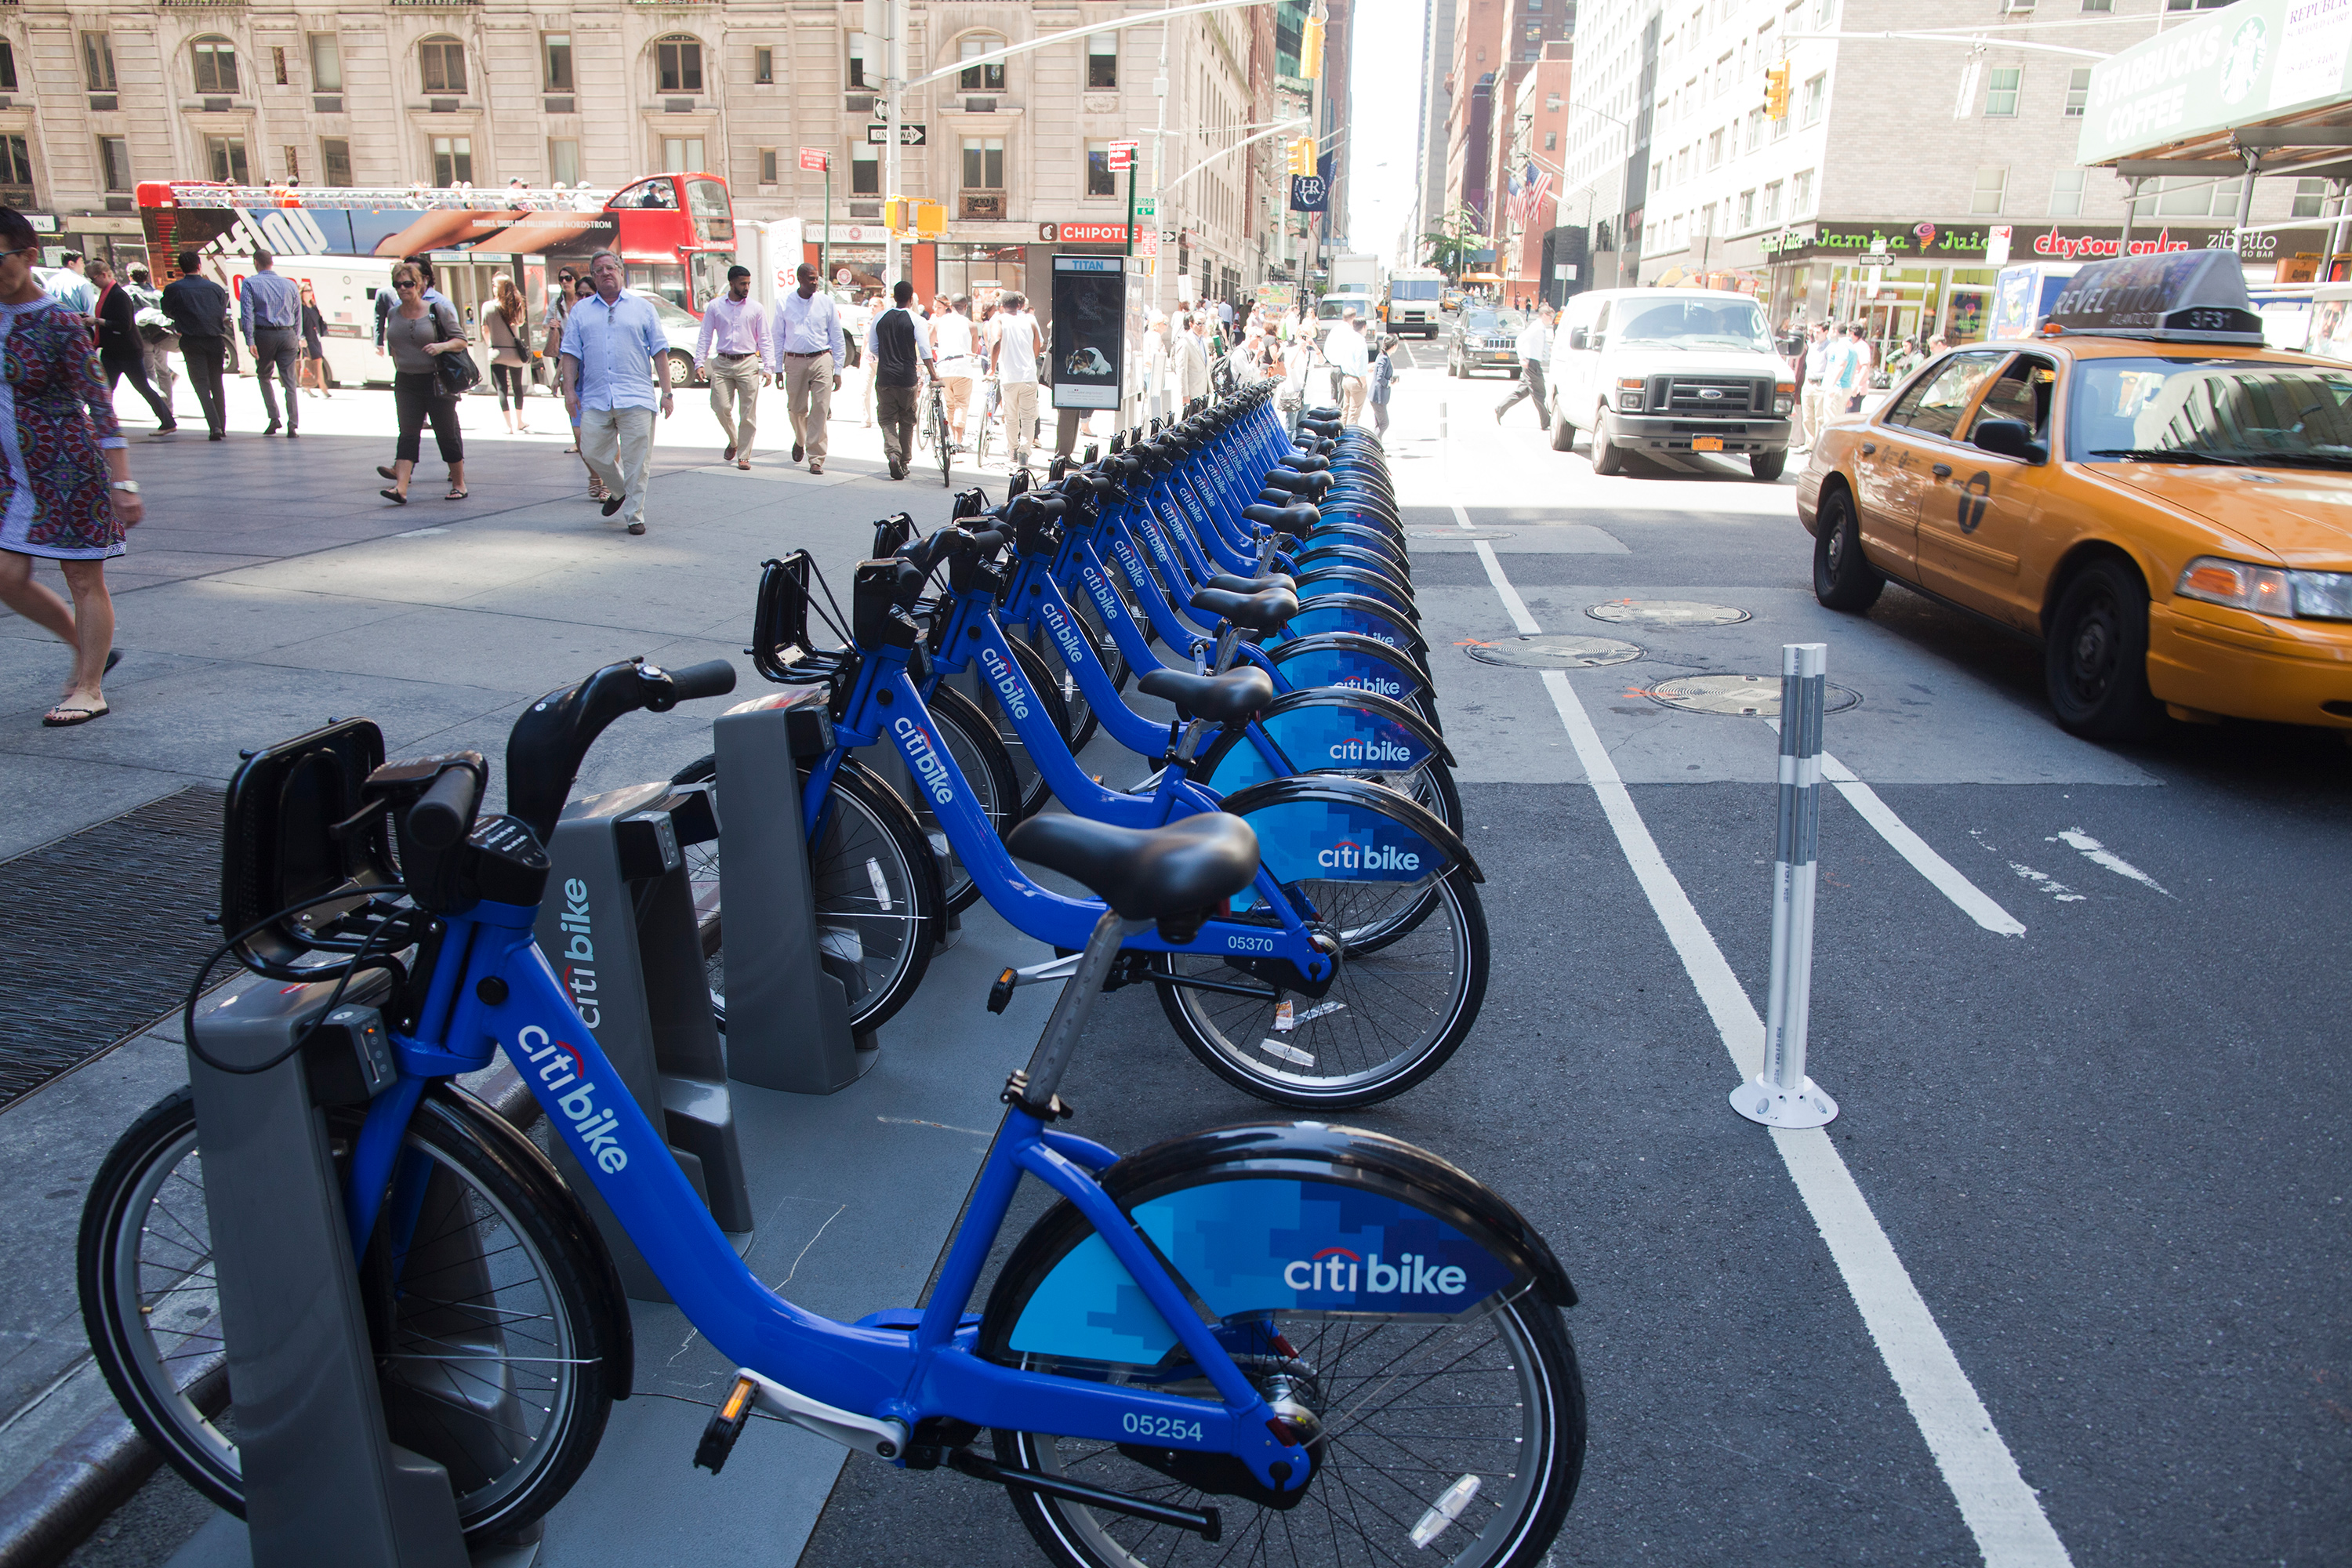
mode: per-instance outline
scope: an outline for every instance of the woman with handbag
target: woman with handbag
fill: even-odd
[[[395,366],[394,390],[399,428],[395,464],[377,470],[394,484],[379,493],[395,503],[406,505],[410,478],[420,454],[422,427],[430,420],[440,455],[448,467],[450,487],[445,500],[466,499],[463,445],[456,398],[478,379],[461,321],[446,301],[425,299],[422,275],[415,265],[404,261],[393,269],[392,279],[397,300],[386,319],[386,345]]]
[[[331,397],[323,345],[326,323],[316,300],[314,287],[310,279],[302,279],[299,284],[301,353],[298,373],[300,384],[313,395],[322,398]]]
[[[511,277],[500,273],[496,279],[496,301],[482,318],[488,342],[493,352],[491,374],[509,434],[530,432],[524,419],[524,375],[529,363],[529,326],[526,302]]]

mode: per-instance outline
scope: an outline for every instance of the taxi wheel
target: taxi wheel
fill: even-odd
[[[1866,611],[1875,603],[1885,585],[1885,578],[1868,563],[1863,550],[1853,498],[1841,483],[1824,487],[1816,524],[1813,566],[1813,586],[1818,601],[1827,608],[1857,613]]]
[[[2137,572],[2125,562],[2109,558],[2092,561],[2066,584],[2053,618],[2045,651],[2045,677],[2049,700],[2063,729],[2097,742],[2145,738],[2159,725],[2163,710],[2147,686],[2148,594]]]

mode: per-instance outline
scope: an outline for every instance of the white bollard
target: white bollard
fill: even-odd
[[[1838,1115],[1838,1105],[1806,1076],[1806,1060],[1825,695],[1826,644],[1784,645],[1779,756],[1779,804],[1770,969],[1767,1005],[1765,1060],[1759,1075],[1730,1092],[1730,1106],[1747,1119],[1773,1127],[1812,1128],[1827,1124]]]

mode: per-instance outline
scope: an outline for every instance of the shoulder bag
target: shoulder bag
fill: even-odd
[[[436,371],[441,395],[452,398],[458,397],[480,383],[481,373],[470,351],[443,353],[436,356]],[[464,335],[452,311],[447,318],[448,327],[445,334],[436,341],[446,342]],[[443,307],[436,301],[431,307],[432,316],[437,326],[444,321]]]

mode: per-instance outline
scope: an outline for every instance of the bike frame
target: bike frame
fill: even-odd
[[[622,1083],[532,940],[537,908],[485,902],[448,918],[416,1032],[392,1035],[400,1079],[373,1100],[355,1150],[344,1199],[358,1250],[363,1252],[390,1184],[395,1205],[416,1182],[393,1180],[404,1129],[430,1079],[485,1068],[502,1047],[622,1226],[687,1318],[725,1355],[793,1395],[784,1411],[827,1436],[901,1463],[917,1424],[929,1416],[1117,1443],[1146,1436],[1153,1445],[1232,1454],[1276,1491],[1274,1466],[1301,1485],[1313,1468],[1305,1450],[1279,1440],[1282,1426],[1152,1250],[1093,1177],[1117,1158],[1110,1149],[1051,1128],[1014,1102],[990,1152],[929,1304],[919,1310],[883,1311],[844,1324],[802,1310],[762,1285],[736,1254],[656,1131]],[[1034,1175],[1084,1214],[1219,1394],[1222,1404],[999,1365],[975,1354],[979,1324],[965,1311],[1023,1173]],[[414,1225],[414,1207],[389,1215],[394,1226]]]

